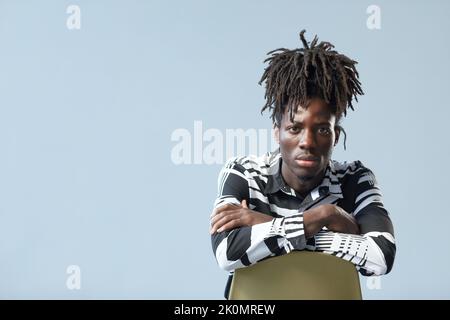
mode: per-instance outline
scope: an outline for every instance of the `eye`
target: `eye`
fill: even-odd
[[[326,135],[327,135],[331,134],[331,130],[327,127],[320,127],[318,130],[319,134]]]
[[[295,127],[289,127],[288,130],[290,133],[294,133],[295,134],[299,132],[300,130],[299,128],[294,126]]]

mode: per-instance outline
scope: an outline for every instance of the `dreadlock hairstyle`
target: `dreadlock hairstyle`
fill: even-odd
[[[283,47],[266,53],[271,56],[264,61],[269,63],[263,74],[259,84],[265,83],[266,90],[265,95],[266,102],[261,111],[268,109],[272,112],[271,117],[275,126],[280,127],[282,117],[287,107],[292,122],[299,106],[307,107],[310,100],[315,97],[323,99],[330,105],[338,123],[342,116],[346,116],[348,107],[354,110],[352,103],[353,96],[357,102],[357,95],[363,95],[358,73],[355,67],[357,62],[334,50],[334,45],[328,42],[318,42],[317,34],[309,45],[304,36],[305,30],[301,30],[300,39],[303,44],[303,48],[290,50]],[[341,126],[337,125],[338,129],[346,133]]]

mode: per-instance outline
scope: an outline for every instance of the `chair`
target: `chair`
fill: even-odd
[[[229,300],[301,300],[305,299],[324,300],[361,300],[362,298],[358,272],[353,264],[345,260],[323,253],[303,251],[295,251],[285,255],[271,258],[251,266],[235,270],[229,296]]]

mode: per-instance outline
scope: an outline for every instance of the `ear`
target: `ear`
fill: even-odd
[[[335,147],[338,143],[341,131],[341,127],[339,125],[335,125],[335,138],[334,145]]]
[[[275,125],[274,126],[273,131],[274,139],[277,143],[278,145],[279,143],[279,127]]]

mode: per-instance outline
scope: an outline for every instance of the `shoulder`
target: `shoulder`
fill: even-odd
[[[366,184],[371,186],[375,186],[378,184],[375,175],[371,169],[366,166],[360,161],[358,160],[350,162],[340,162],[332,160],[331,163],[332,171],[336,176],[341,183],[345,185],[355,185]]]
[[[269,168],[279,161],[280,155],[278,152],[268,152],[260,156],[252,155],[243,156],[239,157],[233,157],[226,161],[224,165],[224,169],[233,169],[238,171],[242,173],[251,173],[259,175],[267,175]]]

